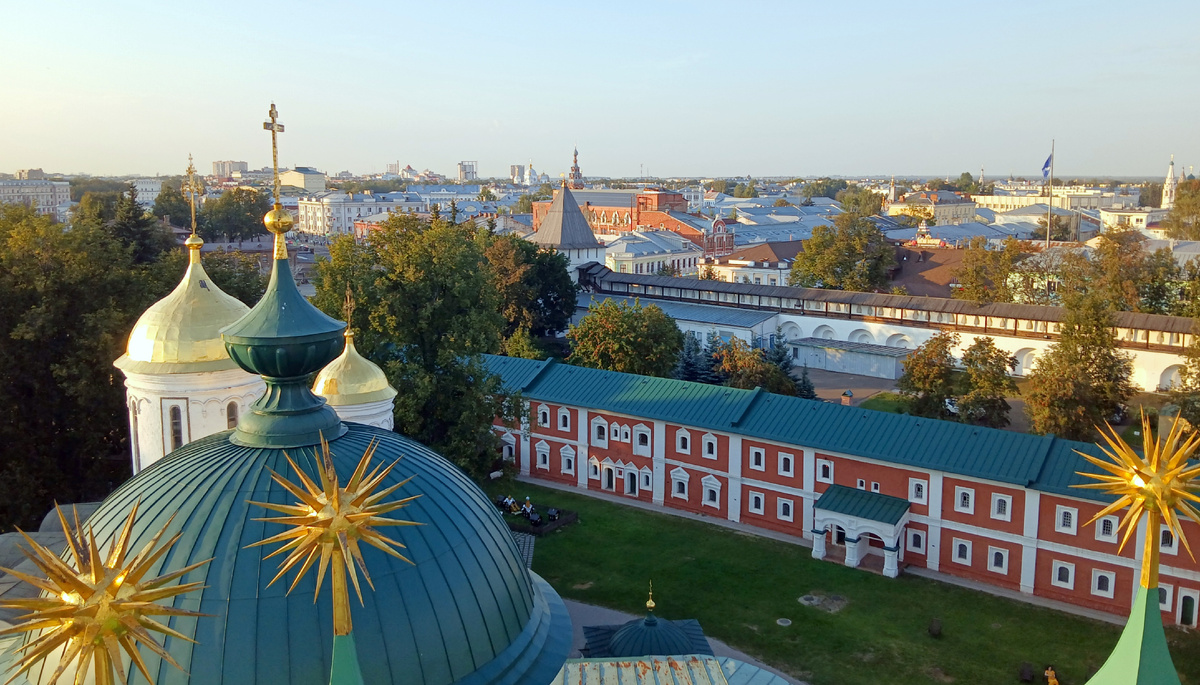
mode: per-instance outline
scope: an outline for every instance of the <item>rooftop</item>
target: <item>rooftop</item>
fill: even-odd
[[[673,319],[720,326],[730,326],[740,328],[753,328],[773,318],[775,313],[708,305],[668,301],[648,300],[642,304],[657,306]],[[593,294],[584,292],[577,295],[577,308],[586,310],[592,302],[601,302],[610,299],[617,303],[623,302],[631,304],[638,298],[604,294]]]
[[[815,508],[857,518],[880,522],[890,525],[898,523],[908,511],[910,503],[906,500],[899,498],[840,485],[830,485],[813,504]]]

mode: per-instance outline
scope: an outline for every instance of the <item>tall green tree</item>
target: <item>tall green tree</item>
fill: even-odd
[[[251,307],[260,300],[265,291],[268,278],[260,266],[258,258],[252,255],[240,252],[215,251],[203,255],[203,265],[212,282],[224,292]],[[188,257],[182,248],[165,252],[158,261],[148,267],[148,274],[160,292],[169,292],[177,285],[188,264]]]
[[[271,208],[272,204],[269,196],[256,190],[247,188],[235,188],[225,192],[218,198],[205,203],[202,213],[202,221],[199,231],[204,239],[238,241],[261,238],[266,234],[263,224],[263,217]]]
[[[392,385],[403,390],[396,399],[396,430],[434,448],[470,475],[478,478],[490,471],[499,443],[491,427],[496,416],[514,417],[514,406],[501,390],[499,378],[487,372],[479,354],[499,351],[503,323],[487,260],[471,229],[439,220],[427,225],[406,214],[389,217],[362,245],[345,236],[331,245],[330,259],[317,261],[314,304],[332,315],[341,316],[341,304],[349,287],[356,302],[353,318],[359,350],[384,368]]]
[[[190,204],[180,190],[179,186],[170,182],[163,182],[160,193],[156,198],[152,213],[157,218],[161,219],[169,217],[169,221],[172,225],[185,228],[190,227],[191,211]]]
[[[749,389],[760,387],[769,392],[786,395],[796,395],[796,387],[794,381],[776,365],[767,360],[761,348],[754,348],[741,338],[733,337],[720,351],[717,363],[720,370],[727,378],[726,385],[736,388]]]
[[[909,413],[930,418],[946,418],[949,413],[945,402],[958,394],[955,382],[955,358],[952,351],[959,341],[957,334],[940,331],[910,354],[903,364],[903,373],[897,382],[897,388],[907,401]]]
[[[632,305],[623,300],[618,303],[607,297],[603,302],[594,302],[589,306],[588,313],[578,324],[570,326],[567,337],[573,348],[568,363],[594,368],[659,377],[670,377],[685,338],[674,321],[655,305],[643,306],[636,299]]]
[[[147,264],[155,261],[175,245],[173,237],[145,211],[137,201],[136,187],[130,185],[127,192],[117,199],[114,218],[106,224],[107,229],[123,244],[130,249],[135,264]]]
[[[1175,203],[1163,224],[1171,238],[1187,240],[1195,240],[1200,239],[1200,180],[1193,180],[1182,181],[1177,187]]]
[[[789,284],[793,286],[833,288],[868,292],[887,287],[889,269],[894,263],[894,250],[878,227],[868,219],[852,213],[844,213],[835,217],[833,226],[819,225],[814,228],[812,237],[805,242],[803,251],[797,255],[789,275]]]
[[[1161,183],[1148,182],[1142,185],[1139,197],[1139,206],[1157,208],[1161,206],[1162,193],[1163,187]]]
[[[1016,358],[996,347],[993,338],[983,336],[966,348],[962,358],[966,379],[966,393],[957,399],[957,404],[960,420],[1000,429],[1010,423],[1009,415],[1011,407],[1006,398],[1017,392],[1016,384],[1009,374],[1015,370],[1017,363]]]
[[[867,188],[856,185],[851,185],[847,189],[839,191],[836,195],[836,199],[841,203],[844,211],[858,214],[862,216],[872,216],[881,213],[884,196]]]
[[[1068,439],[1089,440],[1095,427],[1100,425],[1116,412],[1119,406],[1137,391],[1130,381],[1132,361],[1129,355],[1120,351],[1113,333],[1113,315],[1103,298],[1093,294],[1071,296],[1067,302],[1067,311],[1061,324],[1059,339],[1035,363],[1025,395],[1027,412],[1033,431],[1041,434],[1052,433]]]
[[[496,236],[486,231],[480,231],[477,236],[484,246],[484,254],[491,268],[494,285],[499,296],[500,311],[506,322],[504,333],[505,339],[521,328],[534,337],[553,335],[565,330],[576,307],[576,287],[568,274],[569,261],[567,257],[550,250],[539,249],[537,245],[512,235]]]
[[[825,177],[806,182],[802,190],[802,194],[806,199],[810,199],[814,197],[826,197],[832,199],[836,199],[837,193],[848,188],[849,185],[847,181],[840,179],[833,179],[826,177]]]
[[[672,375],[675,379],[696,382],[703,382],[703,376],[706,366],[702,344],[694,333],[689,332],[684,335],[684,343],[678,356],[675,368]],[[707,365],[711,365],[710,361]]]
[[[1020,256],[1020,244],[1010,236],[999,250],[989,249],[987,238],[981,236],[972,237],[963,253],[961,265],[953,274],[961,287],[952,290],[951,294],[953,298],[972,301],[979,305],[997,302],[1011,302],[1013,298],[1013,289],[1010,280],[1016,262]]]
[[[809,370],[807,365],[803,365],[800,378],[796,382],[796,395],[801,398],[814,400],[818,398],[814,385],[809,375]]]

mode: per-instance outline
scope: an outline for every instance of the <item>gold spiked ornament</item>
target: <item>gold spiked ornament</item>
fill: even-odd
[[[1177,417],[1165,439],[1154,438],[1149,418],[1142,414],[1143,455],[1138,455],[1110,425],[1100,431],[1106,445],[1099,445],[1108,460],[1077,452],[1087,461],[1105,472],[1100,474],[1077,472],[1100,482],[1073,486],[1100,490],[1115,496],[1116,500],[1098,512],[1088,524],[1128,507],[1118,527],[1123,532],[1118,550],[1123,548],[1137,529],[1140,519],[1145,515],[1147,522],[1141,577],[1141,587],[1157,588],[1159,560],[1159,527],[1164,522],[1172,535],[1181,542],[1190,555],[1195,558],[1180,524],[1179,512],[1200,524],[1200,512],[1193,503],[1200,503],[1195,480],[1200,474],[1200,465],[1189,464],[1200,443],[1200,432],[1192,432],[1185,437],[1185,425]]]
[[[39,598],[3,600],[0,607],[26,610],[18,625],[0,632],[0,636],[41,633],[17,649],[9,684],[61,650],[56,667],[47,682],[53,685],[72,667],[74,684],[83,685],[91,672],[95,685],[112,685],[129,682],[122,658],[124,653],[148,681],[154,682],[140,654],[139,646],[145,647],[176,668],[183,670],[152,633],[159,633],[190,642],[195,641],[159,621],[156,617],[201,616],[205,614],[161,605],[156,602],[204,588],[201,582],[173,584],[177,580],[208,563],[209,559],[153,578],[149,572],[180,538],[180,532],[159,546],[173,516],[131,560],[125,560],[138,510],[136,503],[106,558],[102,556],[91,527],[84,533],[79,524],[78,511],[74,513],[75,528],[70,527],[61,509],[55,506],[66,537],[70,559],[66,561],[19,530],[30,548],[23,553],[47,578],[40,578],[9,569],[1,570],[44,591]]]
[[[334,466],[328,442],[322,439],[318,459],[319,484],[308,477],[285,452],[285,457],[299,480],[299,485],[271,470],[272,479],[300,500],[292,505],[255,502],[250,503],[285,515],[257,520],[288,526],[288,530],[248,546],[285,543],[265,558],[289,552],[268,587],[298,565],[299,570],[288,589],[289,594],[318,560],[314,603],[318,597],[326,571],[331,569],[335,635],[348,635],[351,630],[347,576],[353,585],[361,605],[363,601],[357,571],[361,572],[370,587],[374,589],[359,543],[365,543],[401,560],[413,563],[397,551],[406,546],[376,530],[385,526],[422,525],[418,522],[394,519],[384,515],[405,507],[420,495],[386,502],[391,494],[409,482],[411,477],[380,491],[376,491],[399,461],[368,471],[378,441],[372,440],[346,484],[342,487]]]

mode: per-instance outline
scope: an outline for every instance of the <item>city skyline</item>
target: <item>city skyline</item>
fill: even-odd
[[[1183,86],[1200,78],[1199,51],[1188,35],[1200,16],[1195,4],[1160,2],[1130,8],[1116,5],[1011,3],[1006,11],[945,4],[901,14],[878,2],[853,15],[835,7],[767,3],[737,8],[707,3],[673,3],[657,6],[611,3],[584,11],[541,2],[501,8],[470,3],[396,8],[376,2],[335,16],[315,3],[297,3],[285,17],[258,6],[206,6],[203,13],[129,2],[102,9],[69,1],[53,8],[29,3],[11,9],[0,35],[9,49],[8,97],[0,99],[0,172],[35,166],[62,173],[176,175],[191,152],[204,169],[212,160],[243,159],[254,169],[270,162],[258,123],[274,99],[288,128],[281,142],[281,165],[378,174],[394,161],[451,175],[458,160],[479,160],[481,177],[506,177],[509,165],[529,163],[556,179],[569,168],[571,149],[578,144],[584,176],[654,176],[939,175],[978,174],[1036,178],[1055,138],[1058,177],[1161,177],[1171,155],[1186,168],[1200,164],[1200,133],[1185,124],[1200,95]]]

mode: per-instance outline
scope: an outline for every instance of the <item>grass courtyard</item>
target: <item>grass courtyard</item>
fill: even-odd
[[[777,668],[817,685],[954,682],[968,684],[1017,683],[1020,663],[1030,661],[1039,675],[1046,664],[1055,664],[1062,685],[1082,685],[1090,670],[1100,666],[1118,638],[1120,627],[911,576],[893,579],[812,559],[808,548],[735,532],[708,524],[635,509],[579,495],[506,480],[488,485],[489,495],[507,494],[577,511],[580,522],[537,540],[533,567],[564,597],[633,613],[644,612],[647,581],[652,579],[660,617],[699,619],[707,634],[755,656]],[[1171,629],[1167,631],[1176,665],[1184,683],[1200,683],[1200,636]],[[842,596],[849,602],[837,614],[799,604],[798,597],[814,592]],[[940,619],[944,630],[940,639],[931,638],[926,631],[932,618]],[[793,621],[788,628],[775,624],[780,617]]]

